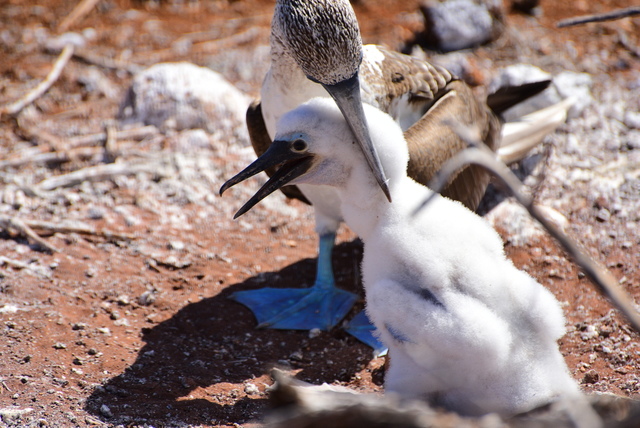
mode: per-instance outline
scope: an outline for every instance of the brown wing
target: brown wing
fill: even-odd
[[[382,110],[396,117],[394,110],[401,103],[408,103],[413,105],[424,112],[432,102],[439,98],[440,94],[455,77],[449,71],[444,68],[413,57],[389,50],[381,46],[368,45],[368,49],[377,50],[374,58],[368,59],[367,64],[363,63],[360,69],[360,78],[367,83],[362,87],[365,91],[369,88],[370,94],[364,94],[364,98]]]
[[[379,108],[397,118],[413,110],[416,117],[421,117],[405,133],[409,148],[410,158],[408,168],[408,175],[425,186],[448,159],[468,146],[451,127],[455,123],[480,127],[484,142],[494,151],[499,145],[501,125],[499,120],[486,104],[478,101],[469,87],[444,68],[419,59],[392,51],[380,46],[369,46],[374,54],[360,70],[361,78],[367,82],[362,88],[371,92],[367,96]],[[470,166],[460,171],[443,191],[445,196],[458,200],[474,211],[483,196],[490,179],[490,175],[478,166]]]
[[[261,156],[268,148],[272,142],[267,130],[261,110],[261,102],[258,98],[251,103],[247,110],[246,119],[248,131],[251,143],[257,156]],[[288,198],[297,199],[307,204],[312,205],[308,200],[296,186],[284,186],[280,189]],[[275,172],[275,168],[270,168],[265,171],[270,176]]]
[[[462,81],[452,81],[419,121],[409,128],[405,133],[410,155],[408,174],[415,180],[425,185],[449,158],[467,147],[452,127],[457,123],[463,126],[476,126],[480,129],[483,142],[494,151],[499,147],[501,124],[498,118],[486,104],[478,101],[469,87]],[[461,202],[470,209],[475,210],[484,194],[490,178],[489,173],[477,166],[469,166],[460,171],[443,191],[443,195]]]

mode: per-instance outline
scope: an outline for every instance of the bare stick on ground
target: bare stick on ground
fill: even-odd
[[[131,240],[137,238],[132,234],[120,233],[107,230],[99,230],[83,222],[75,220],[64,220],[60,222],[52,222],[33,220],[23,220],[24,224],[31,228],[47,234],[64,233],[74,233],[86,235],[100,236],[108,239]]]
[[[77,48],[74,53],[74,57],[86,63],[110,70],[120,71],[121,70],[128,72],[130,74],[134,74],[144,69],[144,67],[121,59],[112,59],[95,53],[86,48]]]
[[[12,104],[0,108],[0,116],[3,114],[15,115],[22,111],[23,109],[45,93],[55,82],[59,77],[66,64],[73,54],[74,50],[74,46],[70,44],[65,46],[55,63],[52,69],[45,79],[24,97]]]
[[[140,140],[158,133],[158,129],[152,125],[148,125],[131,129],[116,131],[114,137],[117,140],[125,140],[129,139],[136,140]],[[104,144],[108,137],[106,132],[101,132],[99,133],[79,136],[70,138],[67,144],[68,148],[74,148],[82,146],[88,146]]]
[[[640,6],[633,6],[626,8],[620,9],[600,14],[586,15],[571,18],[560,21],[555,25],[559,28],[561,28],[595,22],[600,22],[620,19],[637,15],[640,15]]]
[[[62,21],[58,27],[58,32],[61,33],[65,32],[79,20],[89,13],[95,6],[99,0],[83,0],[77,4],[70,14]]]
[[[0,161],[0,170],[11,167],[15,168],[27,165],[34,164],[61,163],[76,160],[81,160],[91,158],[102,153],[105,153],[105,149],[101,147],[82,147],[73,150],[61,152],[51,152],[41,153],[30,156],[24,156],[19,158]],[[110,152],[110,155],[117,155],[117,152]]]
[[[67,187],[77,185],[85,181],[98,181],[110,179],[117,176],[124,175],[132,175],[145,172],[163,176],[169,175],[166,165],[161,161],[153,160],[149,162],[136,164],[124,163],[115,163],[84,168],[64,175],[50,177],[42,181],[36,185],[37,190],[48,191],[63,187]]]
[[[23,269],[31,272],[39,276],[46,278],[51,278],[51,273],[45,268],[41,266],[31,264],[8,258],[4,256],[0,256],[0,266],[9,265],[7,266],[12,266],[18,269]]]
[[[37,244],[46,249],[52,252],[60,252],[57,248],[52,245],[48,243],[43,239],[26,224],[21,220],[15,217],[8,216],[4,215],[0,215],[0,229],[9,230],[14,230],[33,241]]]
[[[533,198],[522,191],[523,185],[507,166],[495,159],[495,155],[487,148],[477,143],[481,140],[472,135],[470,130],[461,130],[460,136],[475,147],[464,150],[449,160],[445,164],[429,185],[434,192],[438,192],[442,190],[451,176],[461,168],[470,164],[476,164],[486,169],[502,181],[522,206],[555,238],[595,285],[600,292],[611,300],[616,307],[620,310],[635,329],[640,333],[640,315],[635,308],[633,301],[619,284],[613,275],[579,249],[578,245],[568,237],[549,219],[541,208],[535,204]],[[433,199],[433,195],[422,203],[416,212],[423,208]]]

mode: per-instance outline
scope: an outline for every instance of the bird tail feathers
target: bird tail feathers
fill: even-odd
[[[570,108],[576,101],[570,97],[550,106],[526,115],[520,118],[516,121],[505,123],[502,128],[500,148],[497,150],[498,158],[506,164],[510,164],[518,161],[524,158],[528,152],[541,143],[545,136],[553,132],[566,121],[567,115]]]

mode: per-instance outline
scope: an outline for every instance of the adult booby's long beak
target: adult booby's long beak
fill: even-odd
[[[242,171],[235,176],[224,183],[220,190],[220,195],[229,188],[271,167],[280,166],[267,182],[257,191],[255,195],[240,208],[234,216],[235,219],[247,212],[260,201],[270,194],[292,181],[294,179],[306,173],[312,165],[314,156],[306,152],[302,153],[294,152],[291,141],[280,141],[276,140],[270,146],[264,154]]]
[[[350,78],[342,81],[336,84],[326,84],[319,82],[332,97],[334,99],[355,136],[358,143],[374,175],[376,180],[390,202],[391,198],[386,178],[377,153],[372,143],[369,132],[362,105],[358,74],[357,72]]]

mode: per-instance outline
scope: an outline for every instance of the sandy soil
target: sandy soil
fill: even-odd
[[[54,86],[17,117],[3,116],[0,122],[0,217],[0,426],[252,426],[266,409],[270,367],[280,366],[306,382],[341,384],[359,391],[380,392],[384,377],[384,360],[339,328],[312,337],[307,332],[256,330],[251,311],[226,298],[233,291],[269,286],[311,285],[314,273],[316,246],[311,210],[279,196],[234,222],[232,215],[256,186],[218,198],[217,188],[252,157],[242,125],[202,137],[197,131],[157,133],[122,140],[104,149],[104,136],[93,143],[78,143],[80,136],[96,134],[119,124],[112,122],[134,72],[158,62],[184,60],[213,68],[251,97],[256,95],[268,66],[268,39],[273,0],[210,1],[158,6],[124,0],[103,1],[69,29],[89,36],[90,42],[73,57]],[[470,53],[473,84],[485,84],[498,67],[525,61],[555,73],[565,70],[590,72],[596,103],[547,140],[547,156],[532,181],[541,202],[558,210],[568,219],[567,233],[581,241],[591,256],[605,265],[636,300],[640,297],[639,246],[640,188],[637,129],[624,124],[624,111],[639,111],[640,65],[640,18],[559,30],[553,24],[559,19],[626,6],[626,0],[561,2],[542,1],[543,14],[538,19],[509,12],[503,37]],[[560,344],[569,366],[584,389],[633,396],[640,390],[640,338],[549,238],[543,235],[521,240],[503,228],[506,251],[513,260],[556,294],[566,310],[568,332]],[[0,6],[0,106],[19,99],[47,75],[58,53],[46,49],[75,2],[4,0]],[[365,40],[404,50],[423,24],[416,1],[362,0],[355,4]],[[343,227],[334,256],[338,285],[362,294],[358,268],[362,248],[354,235]],[[39,185],[46,179],[116,160],[127,165],[148,165],[145,169],[48,190]],[[25,221],[58,251],[51,252],[19,232],[9,219]],[[44,153],[59,153],[58,160],[37,160]],[[570,175],[577,170],[587,174],[587,180]],[[72,147],[75,143],[90,147],[83,152]],[[572,149],[573,134],[582,148]]]

